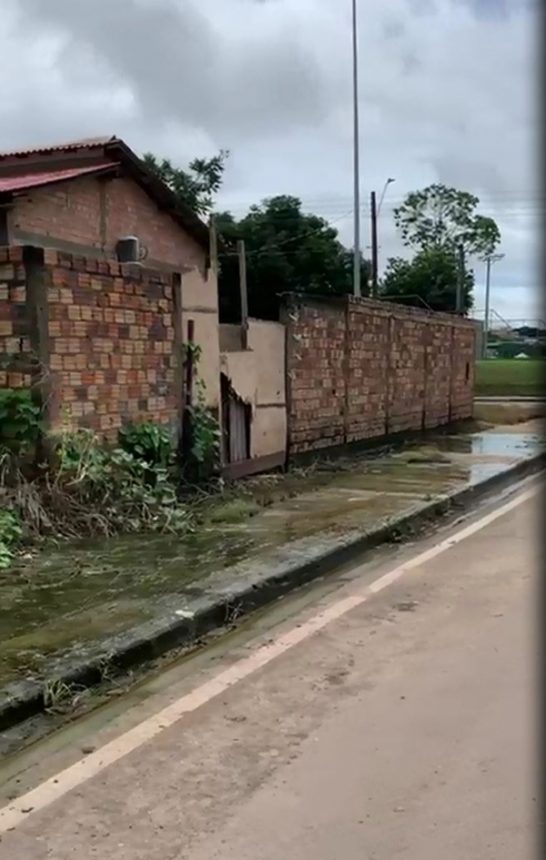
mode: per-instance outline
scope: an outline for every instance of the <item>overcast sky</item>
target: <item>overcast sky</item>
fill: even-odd
[[[231,151],[220,206],[241,215],[249,205],[273,194],[288,193],[302,197],[306,207],[334,221],[345,243],[352,243],[351,0],[11,0],[1,0],[0,45],[4,85],[0,105],[0,150],[101,134],[117,134],[139,153],[149,149],[184,166],[191,157],[212,154],[222,147]],[[359,0],[362,195],[365,205],[371,188],[380,192],[386,177],[394,177],[381,212],[379,228],[381,262],[403,250],[392,224],[392,208],[406,192],[438,180],[472,192],[481,198],[480,212],[495,217],[502,231],[505,257],[494,269],[492,307],[507,318],[535,317],[540,311],[538,243],[543,201],[537,177],[535,144],[538,124],[535,37],[540,0]],[[483,308],[483,264],[476,265],[476,307]],[[368,244],[368,206],[363,206],[363,245]]]

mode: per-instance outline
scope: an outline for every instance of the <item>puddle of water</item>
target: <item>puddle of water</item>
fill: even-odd
[[[439,437],[435,442],[441,451],[481,455],[504,456],[514,456],[518,458],[525,456],[532,456],[544,442],[538,434],[519,433],[498,433],[490,431],[482,432],[468,435]]]

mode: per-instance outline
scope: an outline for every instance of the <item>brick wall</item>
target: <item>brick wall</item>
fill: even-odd
[[[289,417],[289,451],[296,453],[399,432],[429,428],[472,416],[475,331],[471,322],[451,315],[432,313],[387,303],[346,297],[327,300],[315,300],[292,297],[287,302],[283,317],[287,330],[287,386]]]
[[[31,381],[30,368],[31,349],[29,335],[30,328],[29,313],[26,300],[26,274],[23,262],[23,248],[13,248],[10,253],[0,251],[0,388],[15,388],[28,387]]]
[[[180,339],[176,332],[176,275],[132,266],[80,257],[48,249],[15,247],[0,250],[0,297],[7,293],[7,301],[0,301],[0,352],[9,353],[19,338],[23,348],[31,347],[41,366],[34,376],[34,384],[39,378],[47,391],[48,420],[51,427],[88,427],[108,438],[114,438],[119,427],[128,420],[152,421],[176,427],[180,408],[181,388],[179,372]],[[15,377],[12,368],[0,379],[0,384],[11,387],[28,384],[30,378]]]
[[[136,235],[148,250],[147,264],[155,267],[162,265],[179,270],[196,266],[204,268],[206,251],[167,214],[161,211],[150,197],[130,177],[110,178],[83,177],[74,180],[32,190],[26,195],[16,198],[14,208],[10,214],[10,232],[14,241],[18,241],[65,248],[70,251],[93,249],[115,259],[115,246],[119,238],[129,235]]]

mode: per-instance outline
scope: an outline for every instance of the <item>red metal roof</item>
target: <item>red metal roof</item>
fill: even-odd
[[[91,149],[104,146],[117,140],[116,135],[108,136],[88,138],[40,147],[33,147],[26,149],[11,151],[0,151],[0,159],[11,157],[23,157],[28,155],[45,154],[56,152],[73,151],[80,149]]]
[[[0,193],[20,191],[30,188],[70,179],[86,174],[99,172],[103,170],[117,166],[116,162],[109,161],[89,166],[72,168],[61,170],[51,170],[0,177]]]

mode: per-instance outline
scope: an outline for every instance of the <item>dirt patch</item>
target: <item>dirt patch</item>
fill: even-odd
[[[546,402],[497,402],[477,402],[474,406],[474,418],[478,421],[482,421],[494,426],[498,432],[506,426],[517,425],[546,417]],[[518,432],[524,432],[523,428],[518,428]]]

